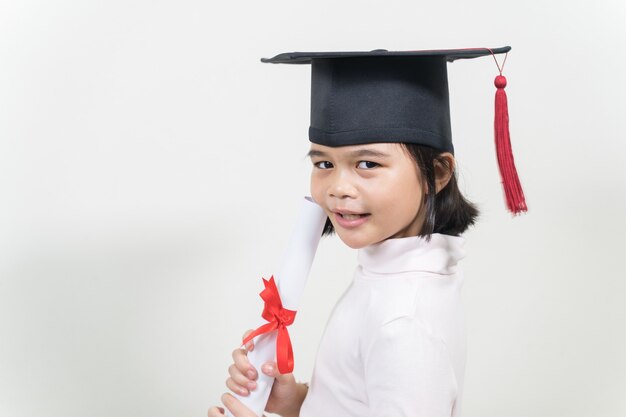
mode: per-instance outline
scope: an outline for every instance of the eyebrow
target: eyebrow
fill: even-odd
[[[326,157],[327,155],[326,153],[318,150],[315,150],[311,149],[307,154],[308,157]]]
[[[358,157],[371,157],[386,158],[390,156],[385,153],[370,149],[365,148],[354,151],[350,152],[348,155],[353,158]],[[328,157],[327,153],[317,150],[312,149],[307,153],[308,157]]]

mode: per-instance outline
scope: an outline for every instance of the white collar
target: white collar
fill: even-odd
[[[384,274],[416,271],[447,275],[455,273],[457,262],[463,258],[465,253],[463,249],[465,238],[436,233],[431,235],[431,239],[428,243],[425,238],[416,236],[402,238],[390,239],[362,248],[358,250],[358,262],[360,266],[371,272]]]

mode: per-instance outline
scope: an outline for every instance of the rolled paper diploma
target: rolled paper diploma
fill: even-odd
[[[314,202],[311,197],[305,197],[287,247],[283,254],[280,270],[274,276],[276,281],[283,307],[288,310],[297,311],[326,220],[327,216],[321,207]],[[248,359],[258,372],[257,388],[244,397],[237,394],[231,393],[236,397],[258,416],[262,416],[270,394],[274,379],[262,373],[261,367],[266,361],[276,361],[277,330],[259,335],[254,340],[255,347],[253,351],[248,353]],[[226,416],[233,416],[227,411]]]

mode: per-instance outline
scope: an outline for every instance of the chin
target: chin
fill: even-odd
[[[347,236],[343,233],[338,232],[336,228],[335,230],[337,234],[344,244],[353,249],[360,249],[370,245],[375,242],[370,240],[360,239],[356,237],[352,236]]]
[[[352,242],[348,241],[342,239],[343,242],[349,247],[353,249],[360,249],[365,247],[369,245],[369,243]]]

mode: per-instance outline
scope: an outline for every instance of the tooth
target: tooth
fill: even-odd
[[[360,215],[356,214],[344,214],[343,216],[345,219],[352,220],[360,218]]]

